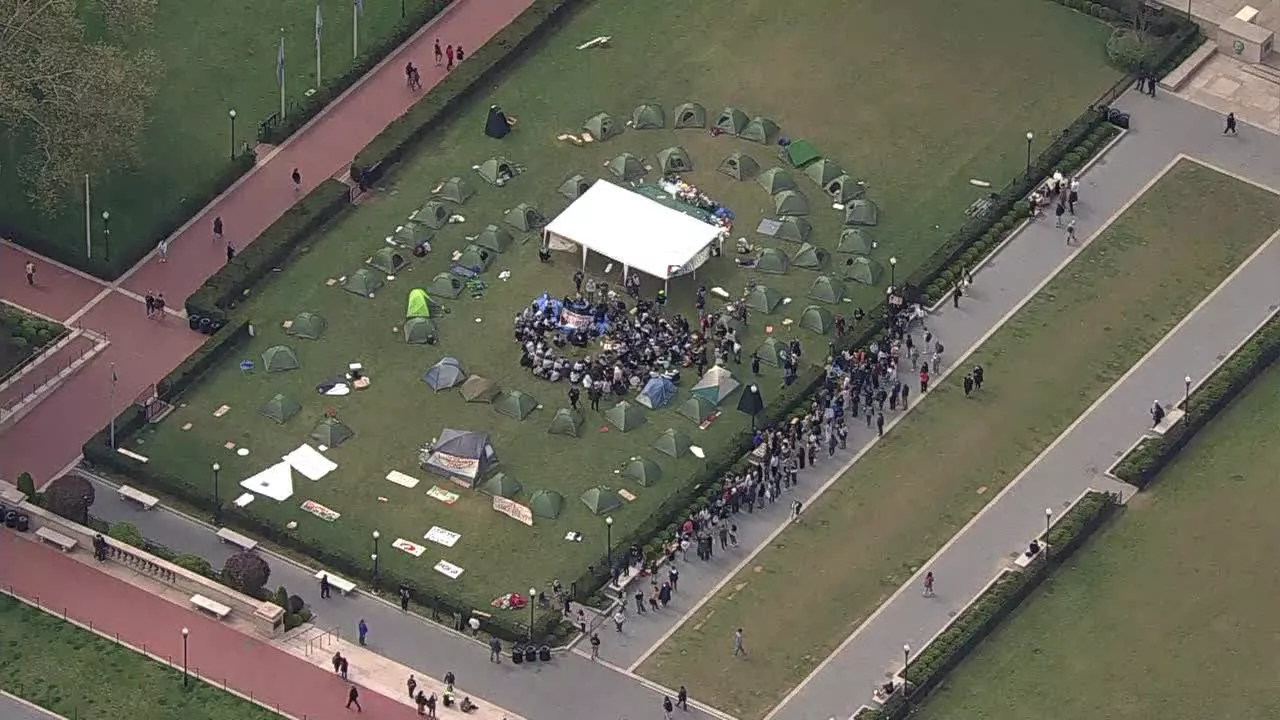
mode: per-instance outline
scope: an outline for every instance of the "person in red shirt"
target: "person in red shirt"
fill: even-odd
[[[920,388],[920,392],[923,393],[927,392],[930,378],[928,368],[922,368],[919,374]]]

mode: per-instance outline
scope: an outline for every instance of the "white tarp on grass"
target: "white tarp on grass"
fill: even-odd
[[[331,472],[337,469],[338,465],[327,458],[308,444],[304,444],[282,458],[287,464],[312,481],[318,481]]]
[[[290,462],[282,461],[241,482],[241,487],[274,500],[282,502],[290,498],[293,493],[293,483]]]

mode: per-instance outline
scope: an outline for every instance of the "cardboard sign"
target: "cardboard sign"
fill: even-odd
[[[464,572],[464,569],[445,560],[440,560],[434,567],[435,570],[448,577],[455,580]]]
[[[459,494],[444,490],[437,485],[433,485],[427,492],[428,496],[440,501],[447,505],[451,505],[457,502],[460,498]]]
[[[311,500],[307,500],[300,506],[303,511],[310,513],[321,519],[329,522],[333,522],[340,518],[341,514]]]
[[[533,515],[530,508],[514,501],[510,499],[498,496],[494,496],[493,501],[493,509],[503,514],[528,526],[533,526]]]
[[[426,548],[410,541],[403,539],[397,539],[392,543],[393,547],[409,554],[415,557],[419,557],[425,552]]]
[[[424,537],[424,539],[450,548],[457,543],[461,536],[460,534],[437,526],[433,526]]]

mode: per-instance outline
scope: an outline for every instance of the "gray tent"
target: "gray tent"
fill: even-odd
[[[431,387],[435,392],[455,387],[464,383],[467,379],[467,375],[458,360],[452,357],[445,357],[430,368],[423,377],[423,381]]]
[[[367,268],[360,268],[347,277],[342,286],[344,290],[365,297],[373,297],[375,291],[384,284],[383,278]]]
[[[828,183],[840,176],[845,174],[845,171],[833,160],[826,158],[821,158],[816,161],[808,165],[804,170],[805,174],[817,184],[825,189]]]
[[[693,170],[692,160],[686,151],[680,146],[672,146],[658,152],[657,157],[659,171],[663,173],[676,173],[689,172]]]
[[[623,124],[616,122],[609,114],[601,112],[589,118],[583,125],[583,130],[590,134],[596,141],[603,141],[617,136],[623,132]]]
[[[504,223],[518,231],[527,232],[535,230],[546,224],[546,219],[534,206],[528,203],[521,203],[505,212],[504,217]]]
[[[622,506],[622,501],[617,493],[604,486],[590,488],[579,497],[593,514],[600,515],[614,510]]]
[[[775,367],[781,367],[784,358],[788,355],[789,351],[786,343],[775,337],[769,337],[756,349],[755,353],[760,359],[762,363]]]
[[[810,305],[803,310],[797,324],[801,327],[819,334],[828,334],[834,325],[834,317],[830,311],[820,306]]]
[[[455,299],[461,294],[465,287],[465,283],[458,277],[449,272],[441,272],[434,276],[432,280],[425,289],[430,296],[437,297],[443,297],[451,299]]]
[[[522,489],[522,485],[508,474],[503,472],[498,472],[480,484],[477,488],[480,492],[496,497],[510,498],[519,494]]]
[[[288,329],[288,334],[300,338],[314,340],[319,339],[327,327],[326,321],[315,312],[304,311],[295,316]]]
[[[523,420],[538,407],[537,401],[531,396],[519,390],[510,390],[502,393],[493,403],[494,410],[499,413],[518,420]]]
[[[492,403],[494,399],[500,392],[498,385],[493,381],[479,375],[471,375],[460,387],[460,393],[466,402],[473,403]]]
[[[791,258],[791,264],[797,268],[808,269],[817,269],[821,267],[824,256],[823,252],[818,248],[808,243],[803,243]]]
[[[865,199],[856,199],[845,208],[844,224],[852,226],[874,226],[878,224],[878,206],[874,201]]]
[[[629,182],[640,178],[647,172],[641,160],[631,153],[622,153],[609,162],[607,166],[610,172],[619,179]]]
[[[709,418],[716,412],[716,408],[715,404],[700,395],[695,394],[683,403],[677,409],[677,413],[682,416],[696,423],[700,424]]]
[[[282,424],[301,411],[301,404],[281,394],[277,394],[259,408],[259,412],[276,422]]]
[[[775,213],[781,216],[803,216],[809,214],[809,204],[806,197],[797,190],[785,190],[774,196]]]
[[[785,169],[774,167],[766,170],[758,175],[757,182],[771,195],[775,195],[786,190],[793,190],[797,189],[797,185],[789,173]]]
[[[592,183],[583,176],[584,175],[576,174],[567,179],[559,186],[558,190],[559,194],[571,200],[575,200],[589,189]]]
[[[846,203],[860,198],[865,195],[865,189],[863,185],[848,175],[844,174],[827,183],[823,188],[835,203]]]
[[[758,272],[773,274],[786,274],[790,267],[791,262],[785,253],[778,249],[767,247],[760,251],[755,267]]]
[[[762,116],[753,117],[738,135],[743,139],[767,145],[779,134],[779,125],[770,119]]]
[[[314,428],[309,437],[318,444],[333,448],[339,446],[354,436],[354,432],[347,426],[334,417],[327,417]]]
[[[473,241],[475,245],[500,253],[505,252],[513,244],[514,239],[508,231],[496,225],[490,224],[484,228],[478,236]]]
[[[859,227],[850,227],[842,230],[836,252],[861,255],[869,255],[877,246],[876,240],[869,230]]]
[[[548,427],[548,434],[579,437],[581,427],[584,421],[582,414],[567,408],[560,408],[556,413]]]
[[[839,303],[846,295],[845,285],[838,279],[829,275],[820,275],[813,282],[808,295],[812,299],[833,304]]]
[[[713,406],[720,404],[730,395],[740,387],[740,383],[734,378],[732,372],[722,366],[717,365],[707,370],[691,390],[693,397],[708,401]]]
[[[653,444],[654,449],[673,458],[679,458],[689,453],[689,449],[692,445],[692,441],[688,435],[673,428],[669,428],[661,434]]]
[[[502,186],[517,175],[517,167],[505,157],[497,156],[490,158],[481,164],[477,170],[481,178],[493,185]]]
[[[387,246],[377,250],[366,262],[369,266],[387,275],[394,275],[399,273],[410,265],[409,256],[397,248]]]
[[[705,108],[696,102],[686,102],[676,107],[673,117],[673,128],[677,129],[686,128],[705,128],[707,123],[707,116]]]
[[[410,222],[419,224],[438,231],[446,225],[451,214],[447,206],[436,200],[430,200],[408,217]]]
[[[653,103],[645,103],[636,107],[633,112],[631,124],[633,128],[638,130],[651,129],[662,129],[665,125],[665,114],[661,106]]]
[[[653,460],[642,457],[633,457],[626,464],[621,473],[622,477],[629,479],[645,487],[653,486],[663,476],[661,466]]]
[[[429,242],[434,236],[434,231],[426,225],[415,222],[408,222],[396,228],[394,237],[403,244],[412,246],[417,245],[423,242]]]
[[[842,278],[868,285],[876,285],[883,272],[883,268],[880,264],[868,257],[859,255],[848,259],[841,272]]]
[[[757,175],[761,169],[758,162],[750,156],[740,152],[733,152],[720,163],[718,171],[740,181],[748,180]]]
[[[712,124],[713,127],[725,133],[737,136],[743,131],[749,122],[748,116],[742,111],[733,107],[727,107],[719,113]]]
[[[261,356],[263,370],[269,373],[300,369],[300,364],[295,352],[290,347],[283,345],[276,345],[266,349]]]
[[[564,498],[559,492],[547,490],[537,490],[532,495],[529,501],[529,508],[534,516],[549,519],[556,519],[563,510]]]
[[[421,465],[425,470],[453,480],[469,488],[475,488],[484,477],[488,476],[499,461],[488,435],[484,433],[445,428],[429,450],[423,453]]]
[[[404,339],[407,344],[434,344],[439,338],[438,329],[434,321],[427,317],[412,317],[405,320],[402,330]]]
[[[462,251],[456,263],[460,266],[470,269],[475,272],[482,272],[488,269],[495,257],[495,253],[491,250],[482,247],[473,243],[466,246]]]
[[[779,228],[773,237],[794,242],[806,242],[812,234],[812,224],[807,218],[795,216],[787,216],[779,219]]]
[[[646,420],[643,412],[638,405],[624,401],[620,401],[613,407],[607,410],[604,414],[606,421],[624,434],[644,424]]]
[[[772,314],[782,302],[782,296],[776,291],[762,284],[756,284],[745,297],[746,306],[753,311],[765,314]]]
[[[463,204],[476,193],[474,189],[467,181],[460,177],[454,176],[445,181],[433,194],[436,197],[459,204]]]

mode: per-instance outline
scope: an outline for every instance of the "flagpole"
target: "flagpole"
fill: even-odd
[[[323,22],[321,14],[321,8],[319,0],[317,0],[316,9],[316,25],[315,29],[316,51],[316,89],[320,88],[322,75],[321,70],[321,42]]]
[[[86,258],[92,258],[92,250],[91,213],[90,184],[90,177],[87,172],[85,176],[85,226]]]
[[[284,28],[281,28],[280,50],[279,54],[280,62],[279,74],[280,96],[280,117],[282,121],[285,119],[286,109],[286,94],[284,72],[283,68],[284,46]]]
[[[115,409],[116,405],[115,400],[117,380],[116,365],[111,362],[110,412],[110,443],[112,451],[116,449],[116,443],[115,420],[116,414]]]
[[[358,2],[353,2],[353,60],[358,57],[358,33],[359,11],[360,7]]]

